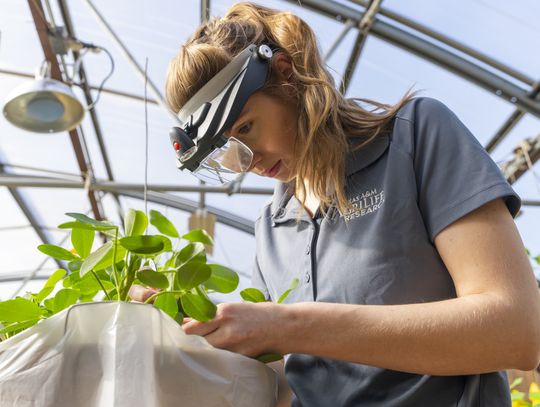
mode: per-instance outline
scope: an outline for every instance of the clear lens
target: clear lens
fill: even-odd
[[[215,169],[216,164],[226,169],[236,173],[245,172],[250,168],[253,157],[253,153],[245,144],[233,137],[231,137],[224,146],[216,150],[209,155],[207,159]]]
[[[245,172],[250,168],[253,157],[253,153],[245,144],[231,136],[223,147],[215,150],[204,159],[197,170],[193,172],[196,177],[210,184],[223,184],[233,181],[239,173]]]

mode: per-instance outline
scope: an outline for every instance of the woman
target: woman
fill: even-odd
[[[312,30],[297,16],[249,3],[234,4],[224,17],[201,25],[172,61],[167,78],[167,98],[172,109],[180,113],[199,90],[252,44],[271,47],[270,74],[262,87],[250,95],[234,122],[224,134],[252,151],[251,164],[245,170],[280,180],[271,203],[264,207],[256,223],[257,252],[253,282],[273,302],[220,304],[215,320],[205,323],[192,320],[182,325],[186,333],[202,335],[214,346],[254,357],[268,352],[287,355],[284,373],[294,393],[294,406],[510,406],[505,368],[528,370],[537,366],[540,356],[540,303],[534,277],[512,217],[518,213],[521,202],[486,152],[452,112],[436,100],[406,96],[393,107],[372,102],[375,112],[340,94],[322,62]],[[282,305],[274,302],[287,289],[294,277],[301,282]]]

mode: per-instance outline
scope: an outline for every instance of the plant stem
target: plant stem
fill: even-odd
[[[118,279],[118,275],[116,267],[116,251],[117,243],[118,231],[118,227],[115,227],[115,238],[113,242],[113,273],[115,281],[115,284],[117,292],[118,297],[120,300],[120,284]]]
[[[157,297],[161,295],[169,293],[173,294],[177,294],[181,295],[185,294],[185,290],[180,290],[182,291],[162,291],[154,294],[147,299],[144,303],[146,304],[153,300]]]
[[[129,290],[132,285],[134,280],[135,280],[136,270],[140,265],[140,262],[138,262],[138,257],[132,258],[134,257],[128,253],[126,256],[126,264],[128,264],[127,269],[126,278],[123,285],[122,290],[120,298],[121,301],[126,301],[128,296]],[[132,261],[129,263],[127,262],[128,258]]]
[[[108,300],[111,300],[108,293],[103,285],[101,281],[94,270],[91,270],[92,275],[93,274],[101,288],[105,294]]]

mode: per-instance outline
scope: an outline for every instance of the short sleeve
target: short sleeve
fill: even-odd
[[[251,281],[252,287],[259,289],[264,295],[267,300],[270,298],[268,289],[265,282],[263,277],[258,263],[257,258],[255,258],[255,262],[253,270],[252,275]]]
[[[421,98],[411,101],[415,104],[414,115],[414,151],[413,156],[418,195],[418,204],[431,240],[443,229],[468,213],[497,198],[503,198],[512,216],[516,217],[521,205],[521,199],[506,180],[502,172],[483,147],[461,121],[442,103],[430,98]]]

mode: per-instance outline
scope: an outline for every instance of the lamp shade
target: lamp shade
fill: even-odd
[[[17,87],[8,97],[3,109],[3,113],[7,120],[17,127],[33,132],[44,133],[51,133],[71,130],[79,124],[84,118],[85,109],[75,96],[71,88],[62,82],[48,78],[38,78],[32,82]]]

